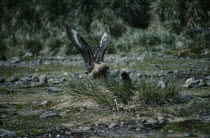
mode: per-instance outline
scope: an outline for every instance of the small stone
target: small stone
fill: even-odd
[[[157,85],[159,87],[163,89],[164,87],[165,89],[165,83],[163,81],[159,81]]]
[[[168,133],[174,133],[174,130],[168,130]]]
[[[59,113],[59,116],[63,117],[67,117],[68,115],[66,111]]]
[[[186,101],[192,99],[192,95],[187,93],[183,94],[182,94],[180,98],[181,101]]]
[[[41,104],[41,105],[45,106],[50,102],[46,101],[43,101]]]
[[[47,83],[48,81],[47,77],[44,75],[40,75],[39,78],[39,82],[42,83]]]
[[[12,82],[13,83],[19,80],[18,76],[12,76],[11,78],[6,81],[8,82]]]
[[[109,75],[111,78],[117,78],[119,75],[119,73],[111,71]]]
[[[210,116],[204,116],[202,117],[203,119],[206,123],[210,123]]]
[[[37,64],[40,64],[38,65],[42,64],[42,60],[40,58],[38,61],[37,59]]]
[[[52,83],[53,85],[57,85],[63,82],[56,80],[55,79]]]
[[[52,111],[47,111],[49,112],[46,112],[40,115],[40,118],[43,119],[49,117],[57,116],[57,113],[56,113]]]
[[[23,78],[22,78],[19,80],[23,83],[21,84],[27,85],[31,82],[29,81],[33,79],[26,77]]]
[[[96,122],[93,124],[97,127],[100,125],[99,122]]]
[[[14,63],[18,63],[22,60],[18,57],[13,57],[11,62]]]
[[[0,78],[0,83],[4,83],[5,81],[5,79],[1,77]]]
[[[204,79],[201,79],[198,85],[200,87],[206,86],[205,85],[205,84],[203,80]]]
[[[112,128],[116,127],[117,124],[113,122],[113,124],[112,122],[109,126],[109,128]]]
[[[209,80],[206,82],[207,86],[210,86],[210,80]]]
[[[2,129],[0,129],[0,137],[13,137],[17,134],[16,133],[8,130]]]
[[[183,133],[184,138],[185,137],[188,137],[192,135],[190,134],[192,133],[187,132]]]
[[[23,59],[33,57],[34,56],[33,53],[29,52],[27,52],[23,57]]]
[[[44,83],[36,82],[35,83],[31,83],[31,87],[41,87],[45,85]]]
[[[156,64],[155,67],[161,67],[161,65],[160,64]]]
[[[68,72],[64,72],[63,74],[64,76],[68,76],[69,75]]]
[[[63,90],[59,88],[55,87],[49,87],[48,90],[48,92],[62,92]]]
[[[192,85],[198,85],[200,81],[201,80],[195,80],[195,78],[193,77],[188,79],[187,79],[184,85],[182,86],[185,88],[190,88],[194,86]]]
[[[6,61],[7,60],[6,56],[2,55],[4,56],[0,56],[0,61]]]
[[[210,76],[207,76],[206,79],[209,80],[210,80]]]
[[[87,126],[82,128],[83,131],[87,131],[92,129],[92,127]]]

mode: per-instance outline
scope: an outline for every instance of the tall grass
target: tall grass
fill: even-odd
[[[17,1],[13,0],[0,0],[0,30],[1,52],[9,56],[20,55],[26,51],[31,51],[35,54],[59,54],[64,48],[68,51],[64,54],[73,54],[77,52],[66,36],[62,23],[67,22],[77,29],[81,34],[85,34],[86,40],[90,41],[94,46],[98,44],[95,37],[99,37],[104,30],[107,30],[113,40],[110,47],[118,45],[121,46],[108,51],[110,52],[127,51],[131,50],[131,46],[151,47],[162,45],[162,43],[166,43],[167,47],[172,47],[171,40],[175,35],[179,35],[184,29],[202,28],[206,28],[210,25],[209,10],[209,0],[194,0],[190,1],[174,0],[166,1],[168,0],[109,0],[105,1],[85,0],[41,0],[43,1],[33,0],[29,1],[21,0]],[[150,30],[138,31],[143,28],[148,29],[153,24],[163,27],[161,31],[170,32],[171,36],[162,34],[157,34]],[[135,30],[134,32],[141,36],[141,41],[135,41],[139,38],[129,32],[130,29]],[[209,45],[208,39],[205,39],[205,46]],[[197,37],[198,40],[203,39],[203,37]],[[124,44],[123,39],[129,41]],[[131,41],[130,46],[125,46],[130,42]],[[160,41],[160,35],[163,37]],[[199,43],[199,45],[204,45],[203,43]],[[17,51],[13,50],[15,49],[20,49]],[[130,39],[126,39],[127,36]]]
[[[122,81],[114,79],[102,80],[93,80],[85,79],[81,80],[71,80],[67,86],[67,91],[69,94],[92,99],[99,103],[99,104],[108,106],[114,108],[118,108],[119,105],[121,105],[121,108],[126,105],[142,103],[143,102],[149,105],[153,105],[168,104],[173,103],[177,100],[179,96],[180,86],[178,83],[170,82],[166,82],[166,86],[165,88],[161,88],[157,85],[157,81],[151,79],[142,81],[136,80],[133,82],[132,87],[123,84]]]

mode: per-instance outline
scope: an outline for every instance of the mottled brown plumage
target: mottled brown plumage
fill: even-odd
[[[65,24],[66,30],[68,36],[71,41],[75,46],[81,54],[85,63],[86,68],[90,77],[92,78],[107,77],[109,73],[109,68],[107,64],[105,63],[104,62],[103,57],[104,59],[104,55],[107,49],[107,34],[105,31],[102,36],[99,44],[99,48],[96,54],[96,56],[94,56],[92,51],[90,47],[84,39],[73,29],[69,25]]]

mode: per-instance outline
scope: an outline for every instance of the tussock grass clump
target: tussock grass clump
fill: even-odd
[[[141,81],[139,85],[138,83],[136,90],[137,88],[136,95],[138,100],[143,100],[146,104],[153,105],[157,105],[174,103],[178,98],[179,97],[179,93],[181,90],[181,85],[175,82],[173,82],[169,81],[165,82],[165,86],[166,87],[162,88],[158,85],[157,81],[153,80],[143,80],[145,81]]]
[[[104,80],[94,80],[85,79],[81,80],[71,80],[67,86],[68,88],[67,92],[72,95],[94,99],[95,100],[100,104],[118,108],[118,106],[122,107],[126,105],[130,105],[144,103],[148,105],[152,105],[169,104],[174,102],[179,96],[179,92],[181,87],[175,83],[169,82],[167,82],[165,88],[160,88],[155,80],[150,80],[152,79],[141,81],[137,80],[133,81],[132,87],[128,86],[130,85],[123,84],[121,80],[112,79]]]

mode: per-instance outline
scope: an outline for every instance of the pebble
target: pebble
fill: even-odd
[[[200,80],[195,80],[195,78],[193,77],[188,79],[187,79],[184,84],[183,87],[186,88],[192,88],[199,84]]]
[[[49,117],[57,116],[58,114],[52,111],[48,111],[40,115],[40,118],[43,119]]]
[[[191,94],[185,93],[186,94],[182,94],[180,98],[181,101],[185,101],[189,100],[193,98]]]
[[[174,130],[168,130],[168,133],[174,133]]]
[[[13,63],[18,63],[22,60],[18,57],[13,57],[11,61]]]
[[[183,133],[184,138],[185,137],[188,137],[192,135],[190,134],[192,133],[187,132]]]
[[[159,87],[163,89],[164,89],[166,85],[165,84],[163,81],[159,81],[157,85]]]
[[[59,88],[55,87],[49,87],[48,90],[48,92],[62,92],[63,90]]]
[[[12,82],[13,83],[19,80],[18,76],[13,76],[6,81],[8,82]]]
[[[31,82],[31,87],[41,87],[45,85],[44,83],[36,82],[32,83]]]
[[[34,56],[33,53],[29,52],[28,52],[23,56],[23,60],[25,58],[29,58]]]
[[[0,137],[14,137],[16,134],[17,133],[7,130],[1,128],[0,131]]]
[[[112,122],[109,126],[109,128],[112,128],[116,127],[117,124],[113,122],[113,124]]]
[[[47,83],[48,81],[47,77],[44,75],[40,75],[39,78],[39,82],[42,83]]]

